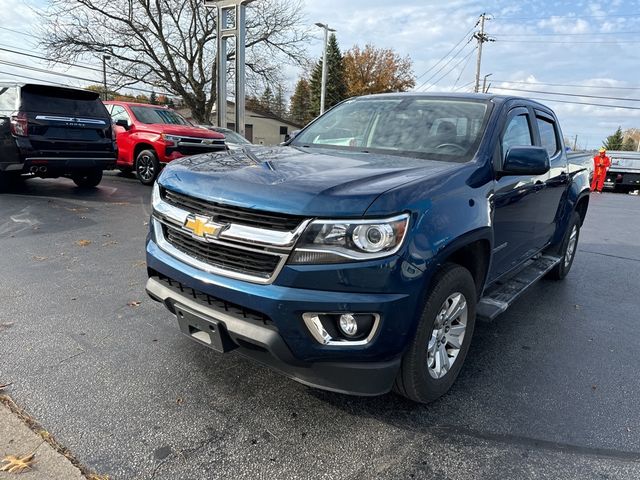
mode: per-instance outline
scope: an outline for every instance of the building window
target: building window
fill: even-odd
[[[235,131],[235,123],[227,123],[227,127],[230,131],[231,130]]]
[[[286,126],[280,126],[280,135],[287,135],[288,133],[288,127]]]

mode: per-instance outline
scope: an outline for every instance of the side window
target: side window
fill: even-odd
[[[522,114],[514,117],[510,120],[505,130],[502,141],[502,155],[504,159],[509,149],[514,146],[533,146],[531,131],[528,120],[528,115]]]
[[[130,122],[129,116],[126,111],[122,106],[114,105],[112,111],[111,110],[111,115],[113,122],[124,119],[125,120],[129,122]]]
[[[540,135],[541,142],[541,146],[546,149],[550,158],[554,157],[558,153],[559,149],[556,132],[555,123],[543,118],[537,117],[537,123]]]

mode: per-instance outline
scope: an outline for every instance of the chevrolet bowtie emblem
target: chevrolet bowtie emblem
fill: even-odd
[[[192,233],[194,236],[205,239],[210,238],[217,238],[218,236],[228,225],[225,225],[213,222],[211,218],[205,216],[195,215],[191,215],[185,220],[184,228]]]

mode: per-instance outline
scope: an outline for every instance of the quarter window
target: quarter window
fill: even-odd
[[[507,127],[503,136],[502,144],[503,158],[504,158],[511,147],[518,146],[533,146],[531,131],[529,124],[528,119],[526,114],[522,114],[512,118]]]
[[[554,123],[545,119],[537,117],[537,122],[540,135],[541,145],[543,147],[547,150],[549,157],[553,157],[559,150],[558,145],[556,132]]]

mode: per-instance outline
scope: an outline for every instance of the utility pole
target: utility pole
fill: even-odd
[[[107,55],[103,55],[102,59],[103,63],[103,94],[103,100],[108,100],[107,78],[106,73],[106,61],[111,59],[111,56]]]
[[[573,151],[576,151],[577,149],[578,135],[576,134],[575,136],[573,148]]]
[[[324,37],[323,60],[322,73],[321,94],[320,111],[320,115],[324,114],[325,109],[326,93],[326,87],[328,70],[327,61],[328,32],[335,32],[336,30],[329,28],[329,26],[325,24],[319,23],[314,24],[324,30]]]
[[[491,42],[495,41],[486,34],[484,30],[486,17],[486,13],[482,13],[476,27],[479,23],[480,27],[480,31],[475,33],[474,37],[478,42],[478,51],[476,71],[475,92],[477,94],[480,90],[480,81],[481,63],[483,44],[487,42]]]

